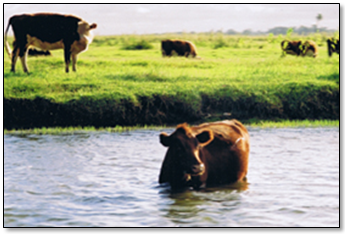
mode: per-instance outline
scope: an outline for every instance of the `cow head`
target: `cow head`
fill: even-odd
[[[300,55],[303,50],[303,48],[302,41],[291,41],[285,40],[281,42],[281,46],[282,50],[286,52],[288,54],[296,55]]]
[[[92,41],[93,39],[93,35],[91,31],[91,30],[96,28],[97,26],[98,25],[94,23],[92,24],[91,25],[84,21],[80,21],[79,23],[78,21],[78,27],[77,31],[79,35],[79,40],[74,42],[71,46],[71,50],[70,50],[74,55],[86,50],[88,46]],[[75,67],[73,69],[75,72]]]
[[[179,170],[183,171],[184,175],[186,176],[185,180],[189,181],[191,176],[198,176],[202,175],[205,171],[205,167],[204,163],[201,158],[200,149],[206,146],[212,141],[214,137],[212,131],[208,130],[204,130],[202,133],[194,134],[190,128],[186,124],[178,125],[176,131],[169,136],[168,134],[164,133],[160,133],[160,141],[163,146],[169,147],[170,154],[173,158],[175,170]]]
[[[90,33],[91,30],[97,28],[97,24],[94,23],[90,25],[90,24],[84,21],[80,21],[79,23],[78,21],[78,27],[77,31],[80,36],[91,36]]]

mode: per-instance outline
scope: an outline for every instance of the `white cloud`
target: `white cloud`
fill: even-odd
[[[255,4],[251,5],[249,4],[245,7],[248,7],[249,10],[253,12],[260,12],[264,10],[265,8],[264,6],[258,5],[253,5]]]
[[[142,7],[138,7],[137,10],[137,12],[142,13],[147,13],[151,11],[147,8]]]

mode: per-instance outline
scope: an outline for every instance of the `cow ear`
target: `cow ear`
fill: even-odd
[[[207,131],[204,131],[196,136],[196,137],[198,140],[201,146],[203,147],[209,144],[214,138],[213,132],[209,130],[205,130]]]
[[[97,28],[97,24],[95,23],[94,23],[90,25],[90,29],[94,29]]]
[[[164,132],[160,134],[160,142],[163,146],[168,147],[170,146],[171,142],[169,135],[166,133]]]

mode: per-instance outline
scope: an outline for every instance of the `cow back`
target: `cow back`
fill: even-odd
[[[36,14],[28,14],[18,15],[11,17],[10,22],[12,25],[15,36],[18,39],[24,38],[28,35],[38,38],[42,41],[52,43],[59,41],[63,39],[71,42],[75,40],[79,40],[79,36],[77,32],[78,22],[82,20],[76,16],[68,15],[64,15],[48,13],[40,13]]]
[[[249,135],[246,128],[237,120],[226,120],[226,121],[210,123],[205,124],[192,128],[195,133],[203,131],[205,129],[212,130],[215,139],[202,150],[203,159],[207,169],[207,177],[206,182],[208,186],[232,183],[244,179],[248,171],[249,153]]]

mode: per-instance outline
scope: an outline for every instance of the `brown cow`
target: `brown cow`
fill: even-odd
[[[286,55],[285,54],[297,55],[298,57],[302,52],[302,41],[298,40],[299,41],[292,41],[284,40],[281,42],[282,56],[282,57]]]
[[[160,141],[162,145],[169,147],[161,167],[159,178],[159,183],[164,183],[168,182],[173,190],[189,187],[196,189],[234,183],[240,181],[244,181],[248,170],[249,152],[249,136],[245,127],[238,120],[226,120],[221,122],[205,123],[198,126],[189,127],[186,123],[178,125],[176,129],[170,136],[165,133],[160,133]]]
[[[328,53],[329,57],[333,56],[332,55],[332,53],[336,53],[340,54],[340,43],[339,39],[329,38],[331,39],[327,39]]]
[[[197,55],[196,49],[195,45],[191,42],[182,40],[163,40],[161,43],[162,54],[164,58],[164,56],[168,56],[168,57],[172,56],[172,52],[175,51],[178,55],[179,56],[183,56],[188,57],[190,54],[192,57],[196,57]]]
[[[303,58],[304,56],[315,57],[313,58],[317,57],[318,53],[318,48],[317,44],[313,41],[311,40],[307,40],[304,44],[303,42],[302,49],[302,54]]]
[[[14,72],[18,54],[21,60],[24,72],[28,72],[26,61],[26,56],[28,48],[31,45],[43,50],[64,49],[65,71],[69,72],[70,59],[72,55],[72,63],[73,71],[76,71],[76,64],[77,54],[87,49],[88,44],[91,43],[93,37],[90,31],[98,26],[95,24],[89,24],[80,18],[72,15],[64,15],[52,13],[39,13],[35,14],[25,14],[12,16],[9,20],[5,35],[6,49],[11,58],[11,71]],[[14,36],[13,49],[12,53],[6,37],[10,25],[12,25]]]

